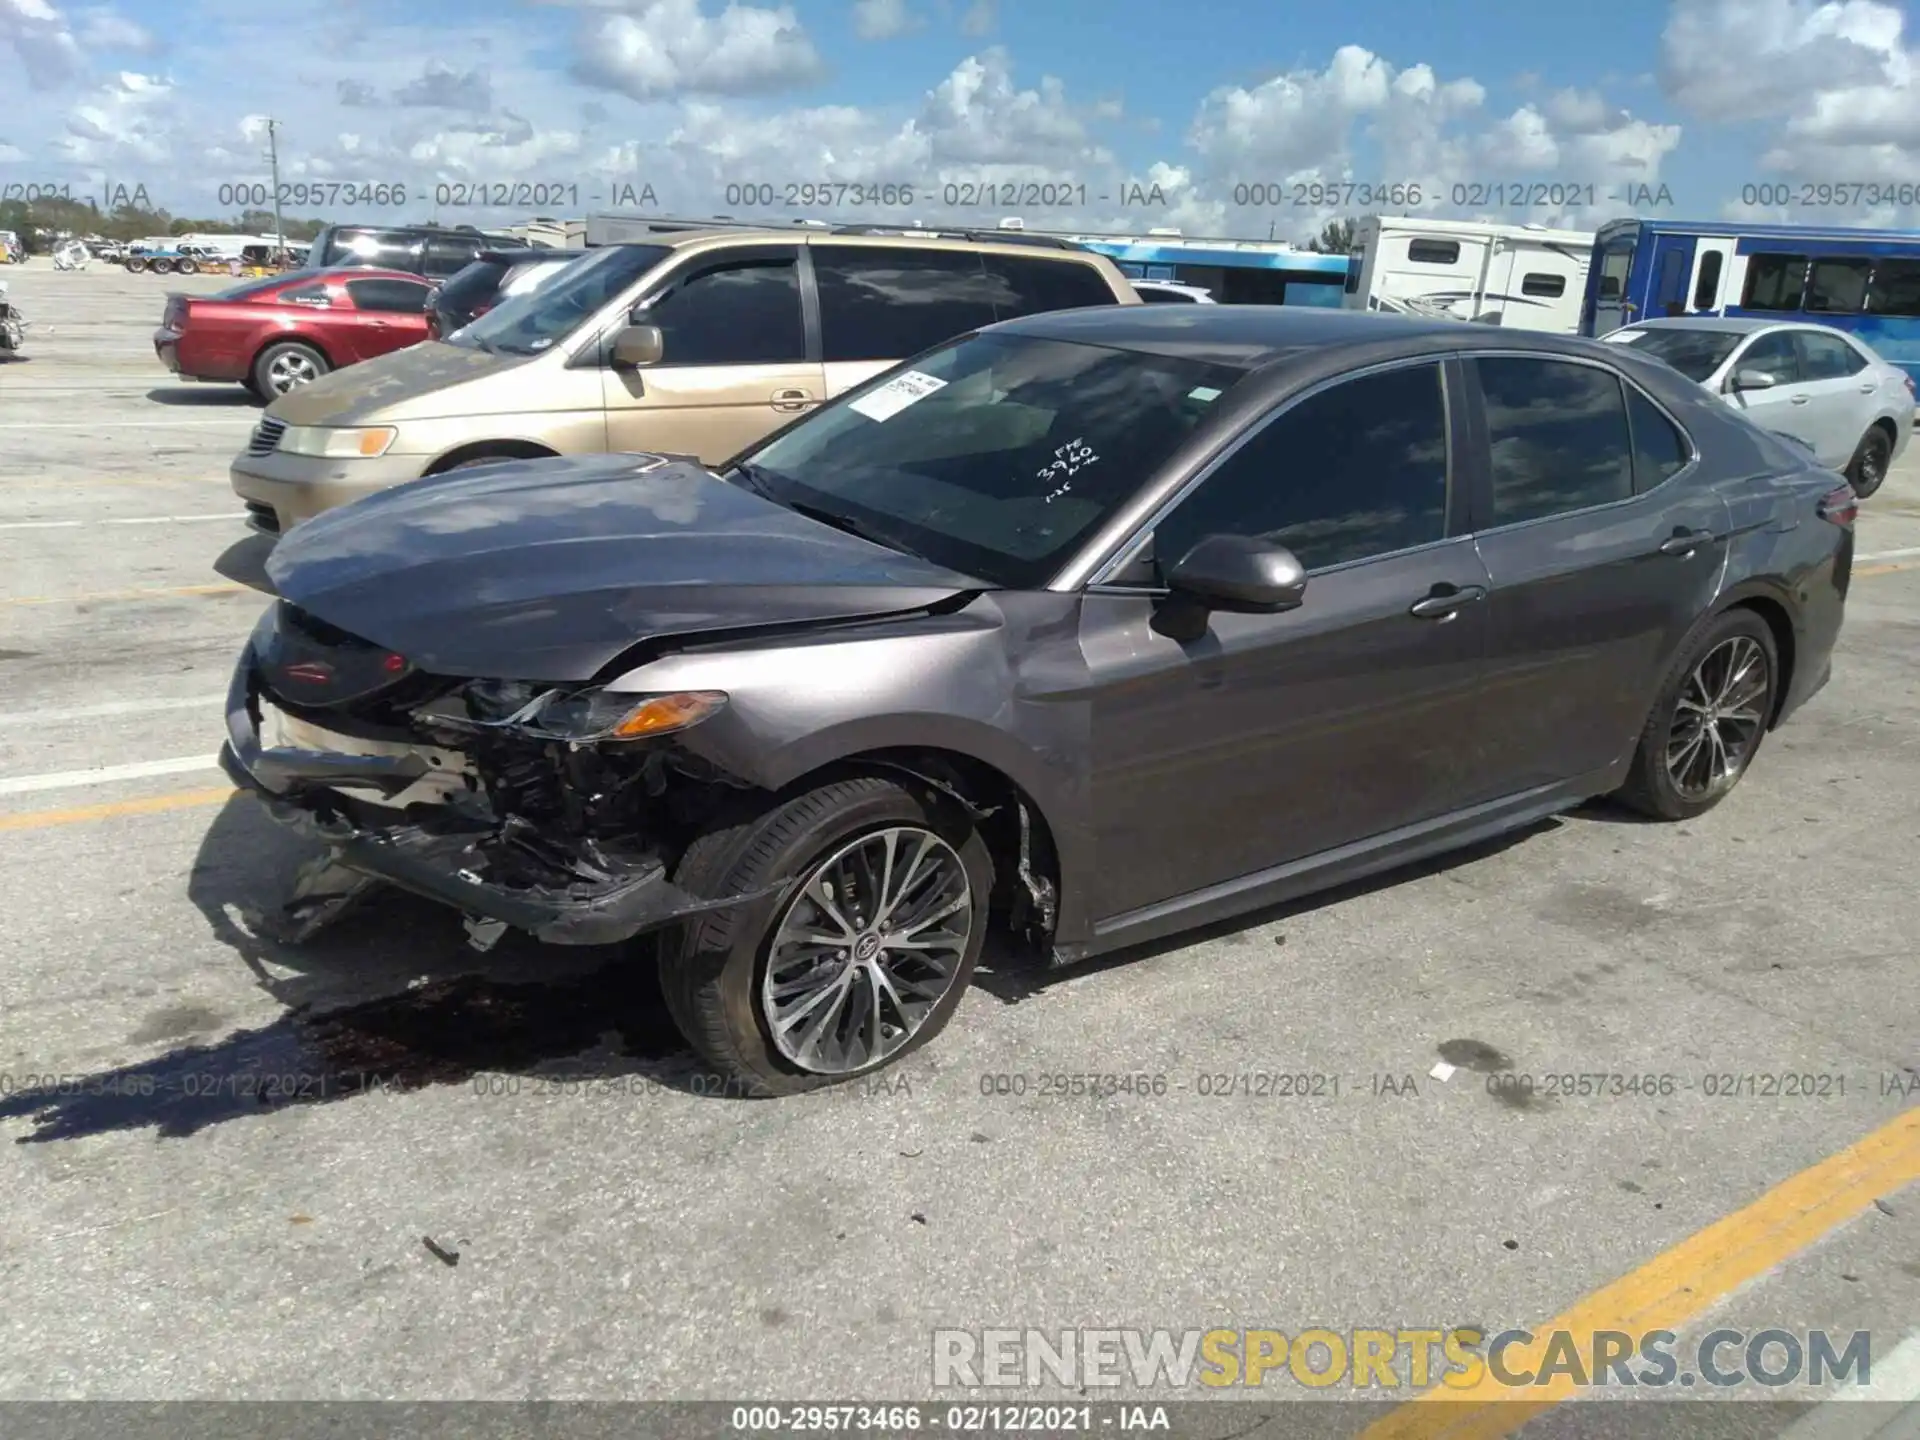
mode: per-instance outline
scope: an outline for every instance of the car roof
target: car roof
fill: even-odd
[[[1749,333],[1773,328],[1794,327],[1832,328],[1808,321],[1767,319],[1754,317],[1707,316],[1656,317],[1632,323],[1620,328],[1694,330]]]
[[[1013,256],[1111,264],[1109,258],[1078,244],[1015,239],[1019,232],[1012,232],[1005,241],[978,232],[963,234],[952,231],[854,228],[839,230],[812,227],[728,226],[709,229],[673,229],[613,242],[595,249],[613,248],[617,245],[656,245],[670,248],[727,243],[742,245],[795,244],[831,246],[840,244],[943,250],[976,251]]]
[[[1414,355],[1470,348],[1523,349],[1589,355],[1595,343],[1547,334],[1465,325],[1457,320],[1311,306],[1217,304],[1191,307],[1117,306],[1046,312],[1000,323],[988,332],[1022,334],[1256,369],[1298,355],[1364,347]]]

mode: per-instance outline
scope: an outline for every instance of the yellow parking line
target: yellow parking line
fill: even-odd
[[[139,799],[0,817],[0,832],[32,830],[116,817],[157,813],[218,803],[238,792],[232,786],[167,794]]]
[[[1766,1274],[1890,1194],[1920,1179],[1920,1108],[1915,1106],[1839,1153],[1786,1180],[1748,1206],[1707,1227],[1552,1319],[1531,1328],[1535,1342],[1508,1348],[1505,1370],[1537,1373],[1552,1334],[1568,1331],[1579,1353],[1592,1355],[1595,1333],[1675,1330],[1749,1281]],[[1507,1389],[1486,1370],[1472,1388],[1437,1387],[1402,1405],[1362,1433],[1361,1440],[1490,1440],[1511,1435],[1535,1416],[1579,1392],[1573,1377],[1560,1370],[1538,1385]]]
[[[0,597],[0,604],[16,605],[78,604],[175,596],[211,596],[250,592],[251,587],[235,583],[99,592],[60,596]]]
[[[1857,568],[1851,572],[1854,578],[1864,578],[1917,568],[1916,563],[1890,563]]]

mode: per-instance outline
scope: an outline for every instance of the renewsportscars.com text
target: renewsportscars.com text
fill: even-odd
[[[1871,1336],[1864,1332],[1717,1329],[1688,1344],[1672,1331],[1502,1331],[1490,1335],[1476,1328],[1398,1327],[1343,1331],[1312,1327],[1290,1335],[1276,1330],[939,1330],[933,1336],[933,1384],[942,1389],[1036,1388],[1045,1385],[1139,1389],[1257,1387],[1271,1383],[1321,1389],[1344,1385],[1358,1390],[1527,1388],[1568,1381],[1581,1388],[1737,1387],[1742,1386],[1827,1388],[1870,1384]]]

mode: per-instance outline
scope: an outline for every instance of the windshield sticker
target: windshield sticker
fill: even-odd
[[[1218,398],[1223,391],[1212,387],[1200,386],[1189,392],[1188,398],[1203,403],[1208,403]]]
[[[883,422],[946,385],[947,381],[916,371],[908,371],[849,405],[850,409],[877,422]]]
[[[1043,484],[1058,480],[1059,484],[1043,496],[1043,503],[1049,503],[1067,492],[1071,484],[1071,477],[1087,466],[1097,462],[1099,457],[1087,446],[1083,439],[1075,439],[1054,450],[1055,459],[1037,473],[1036,478]]]

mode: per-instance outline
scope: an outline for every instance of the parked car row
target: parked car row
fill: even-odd
[[[276,595],[234,668],[222,764],[280,820],[326,845],[331,865],[305,874],[290,911],[309,930],[383,883],[457,909],[482,949],[509,927],[558,944],[652,940],[668,1008],[694,1049],[743,1093],[787,1094],[875,1072],[932,1040],[954,1015],[992,930],[1069,963],[1467,845],[1605,794],[1665,821],[1699,817],[1731,792],[1772,730],[1826,683],[1852,569],[1855,492],[1810,449],[1785,442],[1640,340],[1604,343],[1429,319],[1299,307],[1145,305],[1107,260],[1069,247],[732,231],[605,247],[529,281],[443,340],[361,362],[275,398],[231,473],[257,527],[278,534],[267,567]],[[369,271],[324,272],[346,295]]]

